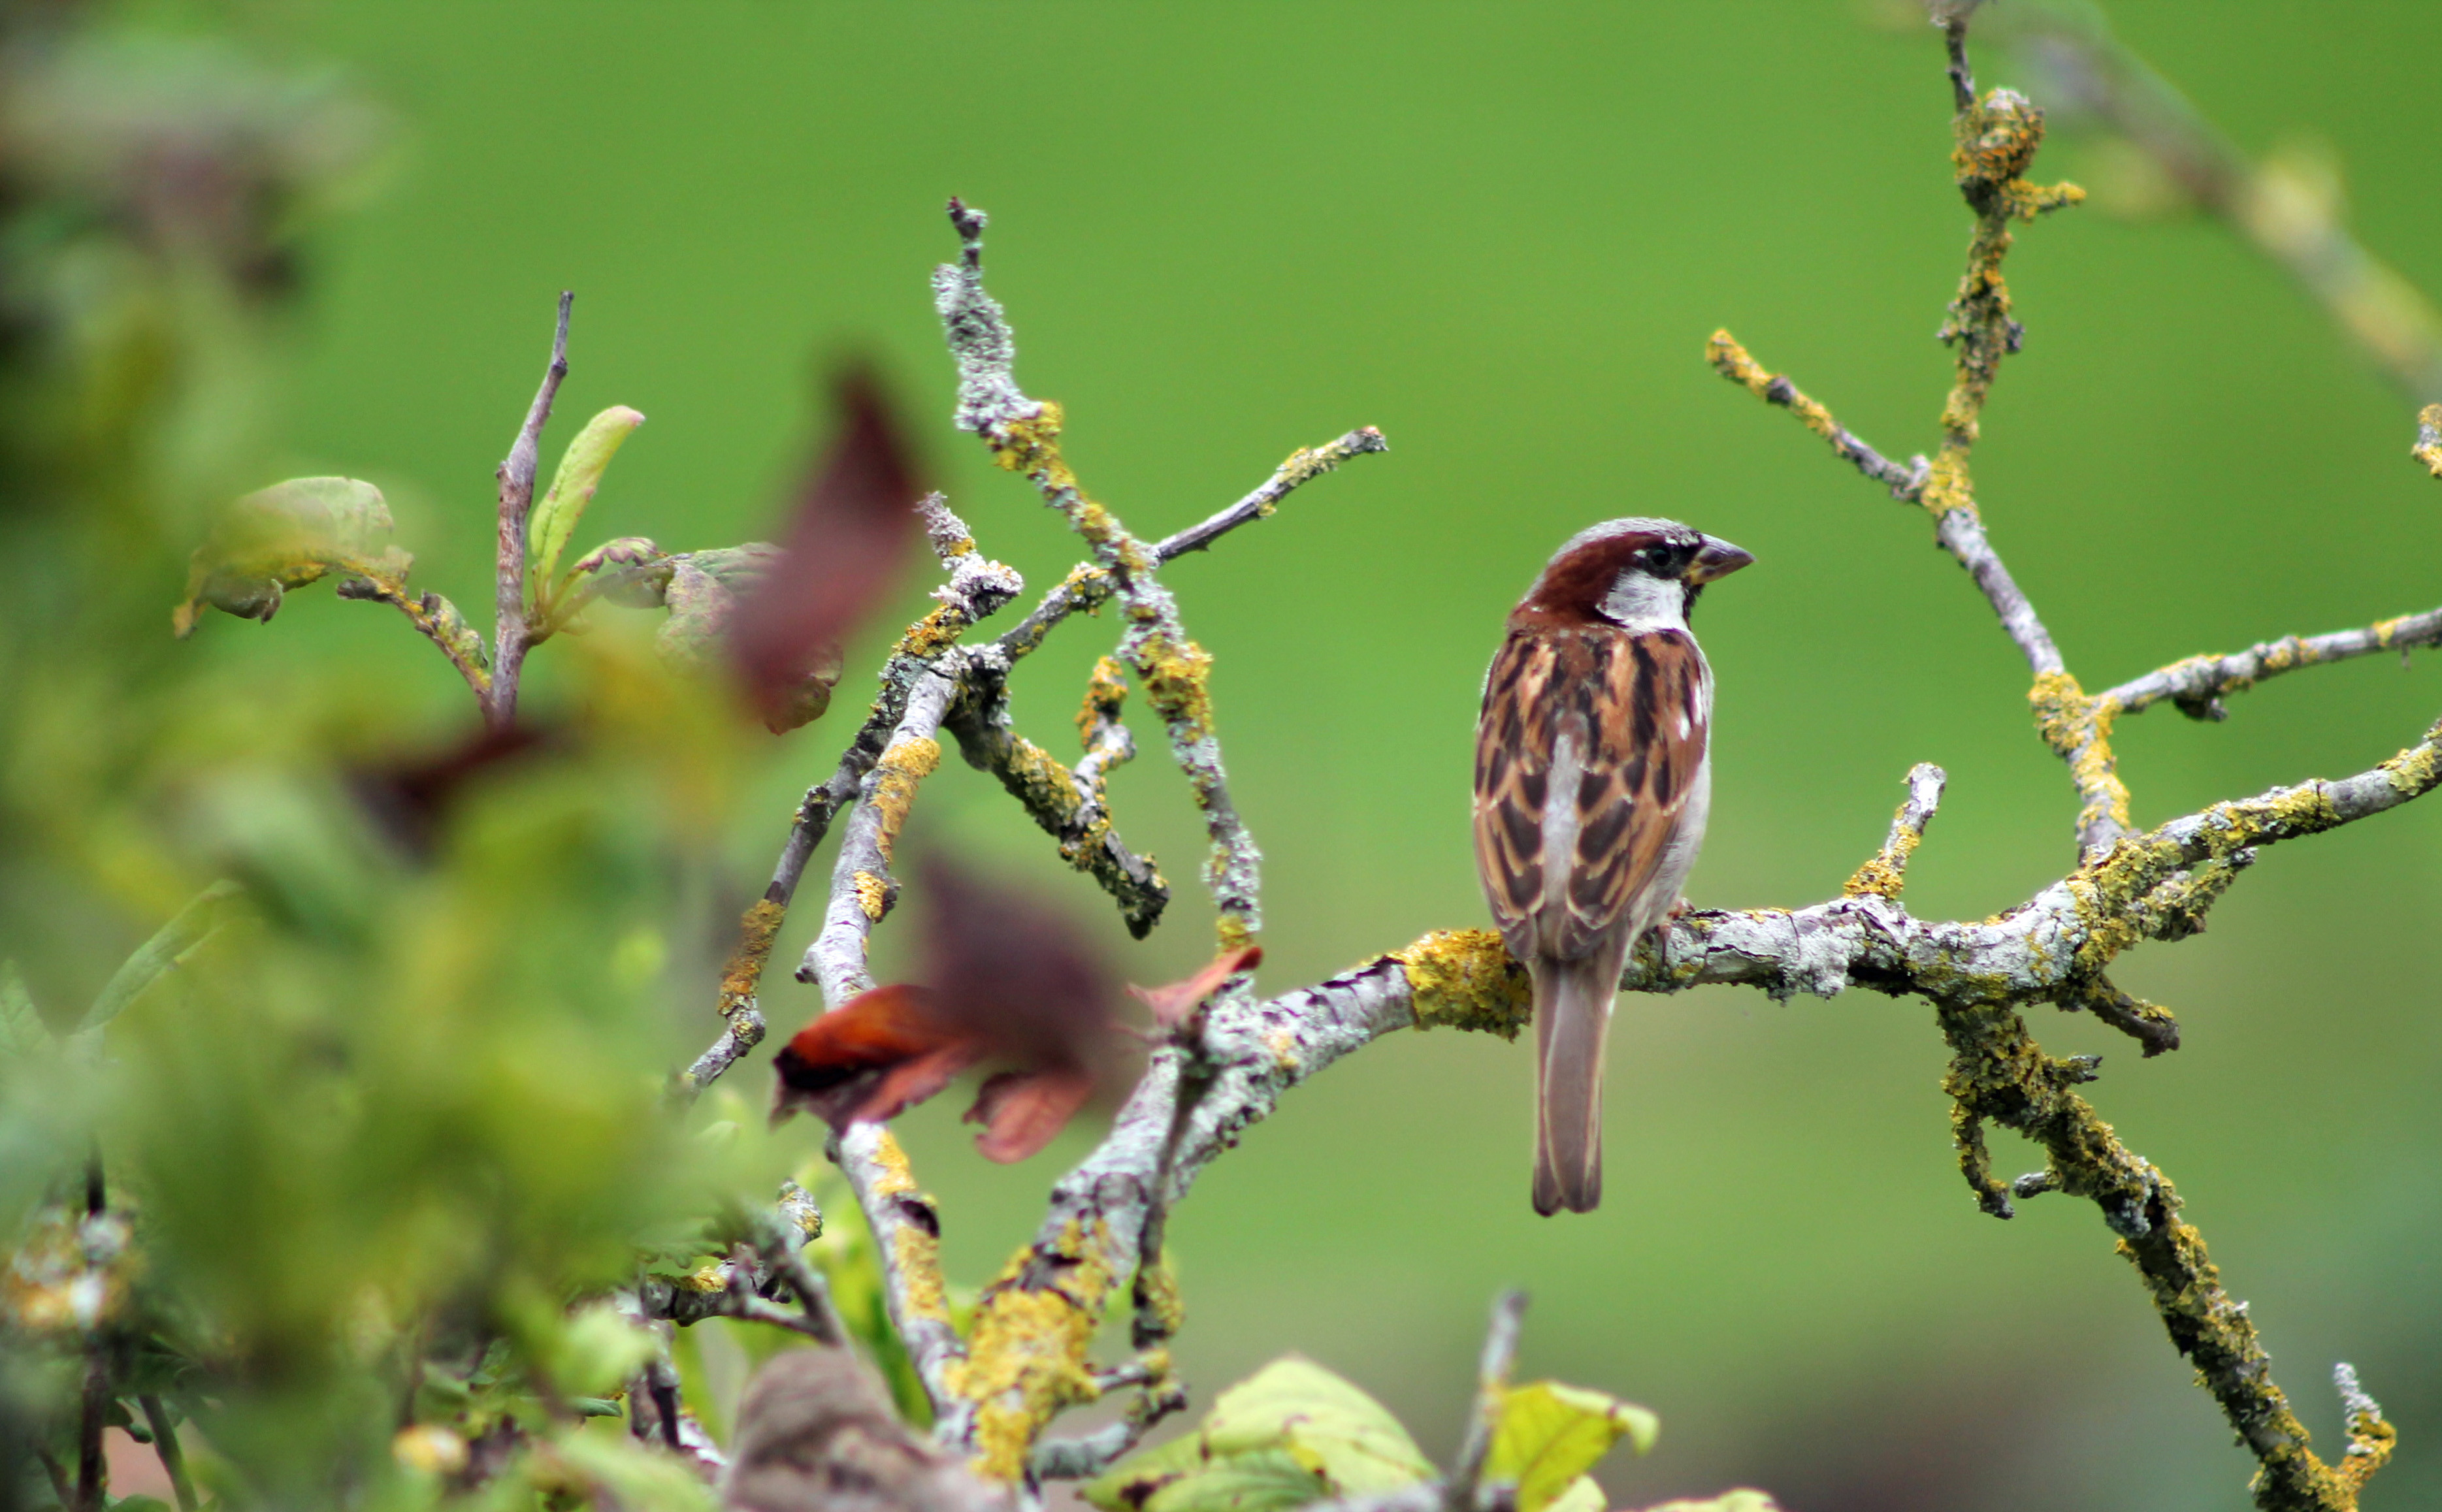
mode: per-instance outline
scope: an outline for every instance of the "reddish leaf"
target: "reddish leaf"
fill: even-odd
[[[1061,1067],[1036,1071],[1002,1072],[988,1079],[979,1088],[976,1101],[961,1120],[986,1125],[975,1140],[979,1153],[998,1163],[1014,1163],[1040,1152],[1091,1097],[1097,1087],[1096,1077],[1081,1068]]]
[[[988,1157],[1007,1163],[1039,1151],[1096,1092],[1110,1072],[1117,1046],[1109,1019],[1110,979],[1067,916],[1014,892],[983,884],[942,865],[924,867],[920,891],[927,905],[924,953],[930,987],[897,984],[862,993],[801,1029],[775,1059],[775,1122],[804,1109],[841,1128],[855,1121],[883,1121],[939,1091],[968,1067],[989,1062],[1014,1068],[986,1082],[968,1119],[987,1125],[977,1146]]]
[[[845,371],[834,385],[837,434],[799,495],[781,543],[782,556],[738,610],[729,647],[745,687],[768,721],[787,728],[802,687],[836,654],[836,642],[886,596],[918,520],[912,508],[923,491],[911,450],[874,373],[861,365]]]
[[[811,1112],[839,1129],[857,1121],[884,1121],[940,1090],[979,1058],[980,1047],[938,1011],[933,993],[919,985],[896,984],[866,992],[818,1017],[797,1032],[775,1057],[776,1081],[771,1119],[776,1125],[799,1111]]]
[[[1262,947],[1251,945],[1219,954],[1212,961],[1188,978],[1152,988],[1130,985],[1127,991],[1149,1007],[1157,1026],[1165,1031],[1178,1028],[1230,976],[1260,965]]]

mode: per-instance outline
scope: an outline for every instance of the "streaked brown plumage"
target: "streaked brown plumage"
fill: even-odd
[[[1539,1213],[1594,1209],[1600,1197],[1601,1079],[1609,1017],[1622,967],[1636,939],[1670,914],[1701,843],[1709,799],[1710,672],[1686,621],[1702,585],[1751,562],[1748,554],[1671,520],[1629,518],[1594,526],[1563,544],[1508,619],[1508,636],[1488,670],[1477,742],[1474,825],[1479,873],[1503,941],[1533,976],[1538,1041],[1539,1106],[1534,1203]]]

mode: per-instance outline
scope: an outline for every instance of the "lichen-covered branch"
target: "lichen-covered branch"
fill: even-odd
[[[689,1100],[760,1042],[767,1029],[756,1005],[760,980],[807,864],[839,811],[855,801],[892,731],[904,714],[908,693],[918,679],[954,647],[965,630],[1003,607],[1024,590],[1015,571],[980,556],[965,524],[935,493],[919,502],[930,542],[949,576],[935,592],[938,606],[904,630],[881,671],[878,697],[829,778],[808,791],[800,803],[767,888],[741,919],[738,943],[724,969],[716,1007],[726,1022],[714,1042],[675,1083],[675,1093]]]
[[[1157,559],[1165,562],[1187,552],[1205,550],[1213,540],[1251,519],[1270,516],[1281,499],[1304,482],[1335,469],[1342,463],[1358,455],[1387,451],[1387,443],[1378,429],[1366,426],[1316,448],[1301,448],[1286,459],[1266,483],[1236,502],[1198,523],[1163,539],[1156,548]]]
[[[1865,476],[1886,486],[1894,499],[1910,503],[1920,502],[1930,470],[1930,462],[1920,455],[1905,466],[1888,460],[1836,421],[1827,407],[1797,389],[1786,375],[1770,373],[1725,330],[1716,330],[1707,342],[1706,358],[1719,373],[1770,403],[1791,410],[1808,428],[1830,443],[1835,454],[1856,467]]]
[[[1937,811],[1947,780],[1943,770],[1930,763],[1919,763],[1906,774],[1907,796],[1895,813],[1886,841],[1880,850],[1855,872],[1842,889],[1846,897],[1875,896],[1896,902],[1904,888],[1905,868]]]
[[[2412,456],[2427,466],[2432,476],[2442,480],[2442,403],[2427,405],[2420,412],[2416,439],[2412,448]]]
[[[1087,544],[1127,612],[1121,651],[1168,731],[1172,751],[1204,815],[1212,847],[1204,875],[1220,915],[1219,933],[1224,949],[1249,944],[1260,930],[1259,851],[1230,797],[1209,692],[1211,655],[1185,634],[1175,597],[1157,579],[1157,554],[1105,507],[1085,495],[1061,453],[1062,410],[1056,403],[1028,398],[1013,379],[1014,344],[1000,306],[982,287],[981,244],[986,216],[952,200],[949,213],[962,243],[961,260],[935,270],[935,299],[960,377],[957,423],[987,442],[1000,466],[1025,474]]]
[[[2378,622],[2370,626],[2307,637],[2287,636],[2233,654],[2193,656],[2096,695],[2121,712],[2134,712],[2168,700],[2191,718],[2216,721],[2228,717],[2221,695],[2245,690],[2267,679],[2299,669],[2388,650],[2442,645],[2442,608]]]
[[[1133,756],[1133,741],[1117,716],[1125,689],[1108,657],[1098,666],[1095,687],[1118,689],[1105,713],[1084,727],[1085,756],[1073,770],[1014,731],[1006,693],[1006,670],[993,647],[981,647],[968,659],[966,689],[944,721],[969,765],[993,774],[1046,832],[1057,840],[1062,859],[1091,875],[1115,900],[1133,937],[1143,938],[1157,922],[1169,900],[1169,887],[1150,859],[1134,855],[1113,828],[1103,788],[1108,768]],[[1113,668],[1107,683],[1103,668]]]

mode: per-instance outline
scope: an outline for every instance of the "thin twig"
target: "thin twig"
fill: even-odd
[[[556,333],[547,372],[508,454],[496,470],[499,491],[495,645],[486,719],[497,729],[514,722],[522,664],[528,644],[525,600],[527,529],[538,465],[539,438],[567,369],[567,344],[573,292],[564,290],[559,297]]]
[[[1319,447],[1300,449],[1284,462],[1267,482],[1239,501],[1200,522],[1165,538],[1156,546],[1157,558],[1163,563],[1188,552],[1203,550],[1221,536],[1252,519],[1270,515],[1280,500],[1307,480],[1333,470],[1354,456],[1388,451],[1387,443],[1378,429],[1365,426]]]
[[[1507,1290],[1495,1300],[1480,1363],[1478,1380],[1465,1436],[1445,1485],[1443,1503],[1447,1512],[1476,1512],[1485,1466],[1501,1418],[1528,1299],[1522,1291]]]
[[[2258,644],[2240,653],[2190,657],[2098,694],[2123,712],[2137,712],[2156,702],[2171,701],[2191,718],[2213,720],[2228,718],[2221,695],[2245,690],[2267,679],[2302,668],[2389,650],[2442,645],[2442,608],[2354,628],[2307,637],[2290,636]]]
[[[171,1483],[178,1512],[195,1512],[197,1503],[192,1485],[188,1475],[176,1429],[162,1399],[156,1394],[145,1394],[138,1398],[156,1453]]]
[[[1939,808],[1947,778],[1943,770],[1930,763],[1919,763],[1906,776],[1907,796],[1894,815],[1886,840],[1881,849],[1853,874],[1842,890],[1848,896],[1875,895],[1895,902],[1901,898],[1907,864]]]

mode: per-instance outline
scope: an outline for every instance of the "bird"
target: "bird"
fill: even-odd
[[[733,1512],[1012,1512],[1006,1490],[975,1478],[957,1457],[920,1436],[898,1416],[871,1370],[843,1348],[788,1349],[768,1361],[751,1381],[742,1399],[721,1501]]]
[[[1487,669],[1477,736],[1472,825],[1480,880],[1503,942],[1531,976],[1537,1039],[1538,1107],[1533,1204],[1540,1214],[1594,1210],[1601,1191],[1601,1091],[1608,1024],[1624,962],[1639,938],[1672,915],[1704,836],[1710,796],[1708,733],[1714,700],[1711,672],[1687,621],[1703,587],[1753,562],[1750,553],[1671,519],[1629,517],[1593,525],[1561,544],[1507,619],[1505,640]]]

